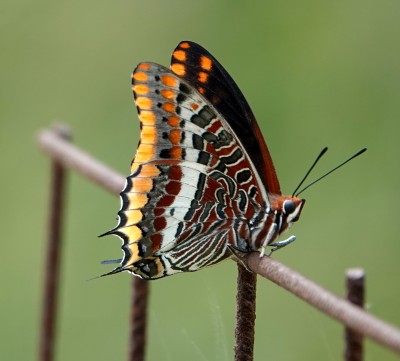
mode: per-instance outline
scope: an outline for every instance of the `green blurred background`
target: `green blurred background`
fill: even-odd
[[[276,165],[283,190],[290,194],[322,146],[328,145],[330,150],[315,172],[314,178],[363,146],[369,147],[367,153],[304,194],[307,201],[301,220],[292,230],[299,240],[274,257],[339,295],[344,294],[343,277],[346,267],[363,266],[367,273],[367,299],[369,312],[400,326],[399,257],[400,253],[398,209],[400,180],[399,163],[400,76],[399,63],[400,2],[394,0],[218,1],[62,1],[3,1],[0,6],[1,60],[1,89],[0,122],[2,224],[1,260],[0,355],[1,360],[34,360],[37,356],[49,180],[49,159],[38,150],[34,140],[37,131],[59,120],[72,126],[75,144],[126,175],[137,144],[139,127],[130,89],[130,73],[139,61],[149,60],[168,65],[171,52],[180,40],[196,40],[217,57],[241,87],[261,125]],[[111,269],[99,261],[121,257],[120,244],[117,238],[96,236],[114,226],[119,200],[76,174],[70,174],[68,188],[57,360],[125,360],[126,355],[131,276],[123,274],[89,282],[85,280]],[[236,265],[230,261],[196,273],[179,275],[151,283],[148,360],[232,360],[235,304]],[[343,332],[342,326],[266,280],[259,278],[257,305],[256,360],[341,360]],[[396,355],[368,341],[366,360],[394,360]]]

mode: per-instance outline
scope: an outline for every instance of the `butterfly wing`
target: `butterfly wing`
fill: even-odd
[[[185,79],[210,101],[215,108],[228,122],[235,134],[236,134],[247,151],[265,186],[268,192],[276,194],[281,194],[279,182],[276,173],[270,154],[260,129],[250,107],[241,91],[232,78],[219,62],[205,49],[196,43],[188,41],[183,41],[177,46],[172,55],[171,62],[171,70],[180,77]]]
[[[267,196],[261,180],[236,132],[209,100],[184,79],[158,64],[141,63],[133,73],[133,90],[141,124],[141,136],[137,151],[131,167],[132,172],[121,195],[121,208],[117,227],[105,234],[117,234],[123,241],[124,258],[121,265],[111,272],[129,271],[143,278],[153,279],[185,271],[194,271],[213,264],[230,256],[229,244],[245,251],[253,246],[246,243],[252,238],[248,220],[253,218],[255,213],[269,207]]]

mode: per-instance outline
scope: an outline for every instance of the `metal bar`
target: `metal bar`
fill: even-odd
[[[61,138],[57,133],[52,130],[46,129],[38,133],[38,144],[47,154],[65,167],[71,168],[108,191],[114,194],[119,194],[123,188],[125,183],[125,178],[121,175],[80,149]],[[133,294],[131,314],[131,332],[130,343],[128,347],[129,357],[130,361],[139,361],[144,360],[146,341],[146,333],[147,313],[142,311],[147,308],[149,286],[146,282],[134,277],[133,280]]]
[[[235,346],[234,350],[235,354],[234,361],[252,361],[253,359],[254,342],[256,310],[256,293],[257,275],[254,273],[247,270],[242,264],[238,263],[238,273],[237,296],[236,298],[237,304],[235,338]]]
[[[365,273],[363,269],[357,268],[347,270],[346,275],[346,291],[347,289],[346,299],[353,304],[361,308],[364,308],[365,290]],[[345,361],[363,361],[363,341],[364,337],[361,333],[354,331],[351,327],[347,326],[345,329],[345,346],[344,357]]]
[[[148,281],[143,280],[137,277],[133,277],[132,284],[132,294],[131,319],[129,345],[129,354],[128,361],[145,361],[146,332],[147,326],[146,322],[147,318],[148,292],[149,285]]]
[[[47,236],[47,242],[44,278],[45,276],[42,306],[42,314],[40,340],[39,355],[39,360],[44,361],[52,361],[54,357],[55,343],[56,339],[57,323],[58,296],[59,292],[58,288],[61,263],[62,245],[62,226],[63,224],[66,172],[64,168],[57,159],[53,159],[51,166],[51,178]],[[63,138],[65,142],[71,138],[69,128],[58,126],[53,132],[57,132],[57,136]]]
[[[393,326],[369,314],[357,307],[338,297],[270,257],[260,258],[257,252],[244,256],[243,261],[249,269],[263,277],[267,278],[296,295],[323,312],[349,326],[354,330],[391,349],[400,354],[400,330]],[[66,166],[73,168],[87,177],[96,181],[99,185],[108,190],[115,193],[119,192],[124,184],[124,178],[117,173],[59,137],[53,131],[45,130],[39,134],[38,141],[43,150]]]
[[[360,308],[337,296],[274,259],[270,257],[266,257],[260,258],[258,251],[245,256],[243,260],[249,269],[279,285],[323,312],[347,326],[400,354],[400,330],[397,328],[369,314]]]
[[[123,188],[125,183],[125,177],[124,177],[93,157],[62,138],[52,130],[47,129],[39,132],[37,140],[40,147],[44,151],[51,157],[55,159],[65,167],[71,168],[80,174],[96,183],[102,188],[115,194],[119,194]]]

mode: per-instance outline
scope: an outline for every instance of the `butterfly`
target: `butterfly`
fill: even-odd
[[[131,165],[131,173],[120,196],[121,202],[117,226],[103,235],[115,234],[122,239],[124,256],[120,261],[121,265],[107,274],[127,271],[144,279],[156,279],[182,272],[196,271],[237,255],[261,249],[262,256],[267,246],[281,247],[293,241],[294,235],[284,242],[275,240],[298,219],[306,200],[293,196],[282,195],[273,162],[259,126],[244,96],[230,75],[210,53],[198,44],[190,41],[182,41],[173,52],[170,69],[151,62],[141,62],[132,73],[132,88],[140,122],[141,135],[136,154]]]

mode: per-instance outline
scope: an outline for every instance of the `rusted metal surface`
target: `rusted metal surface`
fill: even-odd
[[[348,301],[361,308],[364,308],[365,292],[365,274],[363,270],[359,268],[356,268],[347,270],[346,275],[346,290],[347,292],[346,297]],[[355,331],[349,326],[345,330],[345,344],[344,357],[345,361],[362,361],[364,352],[363,345],[364,336],[360,333]]]
[[[237,293],[236,299],[237,303],[235,339],[234,357],[235,361],[253,361],[253,356],[254,344],[256,309],[256,292],[257,274],[247,270],[244,266],[238,263],[238,270]]]
[[[145,361],[147,320],[148,291],[149,287],[149,282],[136,277],[133,277],[132,284],[132,294],[131,317],[129,348],[129,354],[128,361]]]
[[[44,285],[42,305],[42,316],[40,337],[39,360],[44,361],[50,361],[54,360],[54,356],[57,326],[57,318],[59,287],[62,247],[62,233],[63,219],[65,204],[65,194],[66,170],[57,159],[53,159],[51,166],[50,195],[48,213],[47,236],[47,243],[45,264],[44,277]],[[69,130],[65,127],[57,126],[54,130],[58,136],[62,138],[66,141],[71,138]]]

